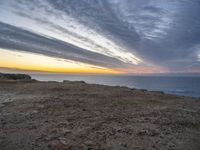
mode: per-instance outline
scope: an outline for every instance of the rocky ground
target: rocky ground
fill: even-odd
[[[95,149],[102,150],[158,150],[200,150],[200,99],[196,99],[185,97],[181,97],[165,94],[161,92],[150,92],[143,90],[130,89],[125,87],[114,87],[108,86],[87,84],[83,82],[72,82],[66,81],[62,83],[52,82],[40,82],[32,80],[26,80],[22,81],[0,81],[0,150],[45,150],[49,149],[56,150],[74,150],[78,149],[85,150],[91,150]]]

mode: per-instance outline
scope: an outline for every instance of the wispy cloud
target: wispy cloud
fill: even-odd
[[[158,0],[148,0],[144,1],[138,0],[95,0],[91,1],[85,0],[34,0],[30,1],[22,0],[2,0],[0,7],[0,48],[28,51],[42,54],[100,66],[112,68],[123,68],[129,72],[135,72],[136,68],[146,68],[146,70],[152,70],[156,72],[167,70],[173,72],[179,70],[186,71],[194,67],[199,68],[199,49],[197,48],[200,43],[200,19],[197,14],[200,14],[200,4],[198,0],[192,0],[188,1],[182,0],[179,1],[169,0],[162,1]]]
[[[118,45],[113,41],[108,39],[103,33],[104,32],[96,31],[93,28],[89,27],[70,15],[66,15],[65,12],[63,12],[52,7],[48,2],[42,1],[33,1],[29,3],[22,3],[21,5],[17,5],[13,8],[15,13],[16,14],[27,19],[31,19],[31,20],[35,21],[36,24],[39,24],[42,29],[40,32],[43,34],[49,34],[54,37],[82,48],[98,53],[112,57],[114,57],[126,63],[130,63],[137,64],[142,61],[141,60],[131,53],[122,47]],[[46,17],[48,14],[48,20]],[[28,13],[30,15],[27,15],[27,11]],[[56,22],[55,20],[56,17]],[[45,30],[47,29],[48,31]]]

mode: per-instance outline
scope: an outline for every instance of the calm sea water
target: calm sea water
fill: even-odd
[[[33,78],[38,80],[45,81],[58,81],[60,82],[64,80],[79,81],[84,81],[88,83],[92,83],[108,85],[113,85],[126,86],[131,88],[146,89],[152,91],[163,91],[166,93],[174,94],[179,95],[185,96],[200,97],[200,76],[190,77],[181,76],[183,77],[169,76],[120,76],[100,75],[73,75],[43,74],[35,74],[30,76],[34,77]]]

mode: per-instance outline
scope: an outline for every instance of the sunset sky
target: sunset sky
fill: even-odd
[[[7,68],[55,72],[76,73],[126,74],[137,73],[182,73],[195,72],[200,73],[200,0],[101,0],[7,0],[0,0],[0,70]]]

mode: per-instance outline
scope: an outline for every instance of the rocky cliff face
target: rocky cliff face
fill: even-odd
[[[8,74],[0,73],[0,80],[30,80],[31,78],[31,76],[24,74]]]

